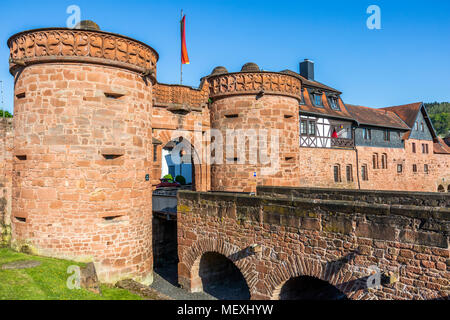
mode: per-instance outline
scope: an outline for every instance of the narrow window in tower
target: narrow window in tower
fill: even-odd
[[[413,164],[413,172],[416,173],[417,171],[417,165],[415,164]]]
[[[158,145],[153,145],[153,162],[157,162],[158,160]]]
[[[124,155],[112,154],[103,154],[103,157],[107,160],[114,160],[119,158],[123,156]]]
[[[124,94],[118,93],[104,92],[105,97],[111,99],[119,99],[124,96]]]
[[[416,153],[416,144],[414,143],[412,143],[412,152],[415,153]]]
[[[346,168],[346,172],[347,182],[352,182],[353,180],[353,176],[352,165],[347,165]]]
[[[24,92],[20,92],[22,93],[18,93],[16,96],[17,99],[22,99],[26,97],[26,93]]]
[[[398,164],[397,167],[397,171],[398,173],[402,173],[402,168],[403,168],[402,164]]]
[[[424,164],[424,171],[427,175],[429,172],[429,168],[427,164]]]

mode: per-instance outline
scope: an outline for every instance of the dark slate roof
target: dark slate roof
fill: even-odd
[[[414,125],[414,123],[417,118],[419,112],[421,107],[423,104],[422,102],[419,102],[410,104],[389,107],[381,109],[391,111],[397,114],[411,129]]]
[[[304,104],[301,104],[299,108],[301,112],[314,115],[321,115],[339,119],[343,119],[353,121],[353,117],[347,110],[341,99],[337,102],[339,103],[340,110],[334,110],[328,105],[328,101],[325,101],[323,106],[321,107],[314,106],[311,102],[309,97],[304,94]]]
[[[394,113],[394,112],[382,109],[378,109],[361,106],[346,104],[347,109],[356,121],[361,124],[366,125],[381,127],[393,128],[405,130],[409,130],[410,129],[401,118]]]
[[[279,73],[285,73],[294,76],[298,78],[302,81],[302,84],[308,87],[314,87],[325,90],[334,92],[339,94],[343,93],[341,92],[340,91],[316,81],[306,79],[298,73],[288,69],[282,71]]]

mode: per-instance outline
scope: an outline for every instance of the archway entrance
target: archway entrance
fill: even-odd
[[[439,185],[438,188],[438,190],[436,191],[441,192],[445,192],[444,186],[443,185]]]
[[[198,273],[203,289],[203,291],[220,300],[250,300],[250,292],[245,279],[239,269],[234,264],[234,263],[223,255],[212,252],[208,252],[201,257],[198,268],[199,272]]]
[[[292,278],[285,283],[282,287],[279,296],[279,300],[348,300],[347,296],[332,285],[327,282],[313,277],[307,276],[302,276],[298,277]]]

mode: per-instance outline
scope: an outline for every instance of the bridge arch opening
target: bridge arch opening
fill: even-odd
[[[206,252],[197,260],[193,267],[193,275],[194,280],[197,284],[195,291],[202,291],[220,300],[249,300],[251,297],[249,288],[243,275],[237,266],[229,259],[224,255],[214,252]]]
[[[300,276],[291,278],[283,284],[280,287],[274,294],[274,299],[285,300],[348,300],[348,297],[334,286],[327,282],[311,276]]]

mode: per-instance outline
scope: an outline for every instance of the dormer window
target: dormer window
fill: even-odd
[[[322,98],[322,93],[318,91],[312,90],[311,92],[310,90],[310,95],[312,99],[311,99],[315,106],[318,107],[323,107]]]
[[[315,104],[318,106],[321,106],[322,104],[322,99],[321,95],[317,94],[315,94],[314,97]]]
[[[334,110],[340,111],[340,108],[338,104],[338,98],[333,96],[328,99],[329,103],[331,109]]]
[[[300,101],[300,105],[304,105],[305,103],[303,91],[301,91],[300,96],[301,100]]]
[[[416,121],[415,124],[415,130],[418,131],[419,129],[418,121]]]
[[[425,123],[421,122],[421,131],[424,132],[425,131],[424,128],[424,124]]]

